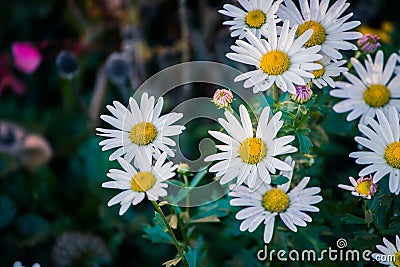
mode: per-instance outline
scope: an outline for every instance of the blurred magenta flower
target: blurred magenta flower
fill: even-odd
[[[8,87],[12,89],[15,94],[23,94],[25,91],[25,85],[20,81],[11,73],[9,72],[7,67],[9,64],[10,59],[8,55],[0,55],[0,97],[2,93],[2,92],[5,87]]]
[[[23,72],[27,74],[32,74],[39,66],[42,60],[42,56],[41,55],[35,46],[28,42],[15,42],[12,46],[12,52],[14,60],[14,64],[16,68]]]

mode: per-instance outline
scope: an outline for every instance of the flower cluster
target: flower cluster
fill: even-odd
[[[212,164],[208,171],[214,174],[221,185],[229,184],[230,205],[243,207],[236,215],[236,219],[241,220],[240,230],[252,232],[264,223],[264,243],[270,243],[274,235],[277,216],[290,231],[297,232],[297,227],[304,227],[313,220],[307,212],[318,212],[319,208],[314,206],[323,200],[320,187],[306,187],[309,183],[314,184],[310,177],[296,173],[296,164],[293,158],[296,153],[305,155],[304,144],[305,121],[311,117],[310,100],[316,97],[311,87],[321,89],[325,87],[336,88],[329,91],[330,96],[345,99],[332,107],[336,113],[348,112],[347,121],[360,119],[358,127],[361,134],[354,139],[366,149],[349,154],[359,164],[368,165],[359,172],[359,178],[348,177],[352,185],[338,184],[339,188],[350,191],[353,196],[361,197],[368,201],[373,199],[378,190],[378,182],[387,179],[389,191],[397,196],[400,192],[400,126],[398,113],[400,109],[400,75],[395,75],[398,54],[392,54],[384,65],[384,55],[382,51],[377,52],[374,61],[371,56],[379,46],[375,44],[377,38],[373,36],[364,36],[353,30],[360,25],[360,21],[350,21],[352,13],[344,14],[350,5],[344,0],[338,0],[331,5],[329,0],[299,0],[300,11],[292,0],[265,1],[239,0],[240,8],[226,3],[219,12],[234,19],[223,22],[232,30],[231,37],[238,38],[225,57],[255,68],[237,76],[234,81],[244,81],[243,88],[252,88],[254,94],[272,90],[274,105],[262,107],[239,105],[237,114],[231,106],[235,96],[229,89],[219,89],[214,93],[212,101],[218,108],[225,108],[224,117],[218,119],[222,131],[208,131],[210,135],[221,143],[216,145],[217,153],[208,156],[203,160]],[[109,200],[108,205],[120,204],[120,215],[146,198],[152,202],[167,196],[168,179],[174,178],[177,167],[179,175],[186,179],[190,166],[180,163],[179,168],[166,159],[174,156],[173,147],[177,144],[169,137],[179,135],[186,127],[173,124],[184,116],[173,112],[161,116],[163,97],[157,100],[145,93],[141,96],[140,105],[133,98],[129,98],[129,109],[116,100],[106,108],[114,115],[102,115],[101,119],[118,129],[97,128],[98,134],[107,138],[100,142],[103,150],[115,149],[108,159],[117,160],[122,169],[111,169],[107,175],[112,181],[103,182],[103,187],[124,190]],[[107,62],[120,66],[119,72],[109,69],[108,74],[124,81],[128,68],[122,57],[115,56]],[[360,50],[345,68],[342,51],[359,49],[356,45],[350,42],[358,39]],[[388,248],[377,247],[384,253],[394,253],[396,258],[394,262],[398,267],[399,243],[396,250],[383,239]],[[281,97],[286,99],[297,113],[282,110]],[[365,57],[364,65],[357,59],[362,52]],[[348,81],[335,81],[342,73]],[[352,66],[359,77],[350,72]],[[183,253],[175,241],[179,254]],[[176,241],[169,227],[171,237]]]
[[[112,181],[103,183],[103,187],[125,190],[111,199],[108,203],[109,206],[119,203],[121,206],[119,214],[121,215],[126,212],[131,204],[135,205],[139,203],[147,196],[148,199],[153,201],[158,199],[167,195],[165,188],[169,185],[164,181],[173,177],[176,167],[170,162],[166,162],[167,155],[173,157],[175,152],[169,147],[177,145],[170,137],[180,134],[186,127],[179,125],[172,125],[183,116],[181,113],[170,113],[160,116],[163,105],[163,99],[161,96],[156,103],[155,98],[145,93],[141,96],[140,107],[134,98],[129,99],[130,111],[118,101],[113,102],[114,106],[108,105],[107,108],[115,116],[103,115],[100,118],[119,130],[98,128],[97,127],[98,135],[108,138],[100,142],[103,151],[116,148],[119,148],[110,155],[110,160],[117,160],[124,171],[117,169],[111,169],[107,175]],[[130,164],[134,158],[134,165]]]
[[[371,199],[377,193],[377,183],[387,175],[389,176],[389,190],[396,195],[400,193],[400,127],[398,113],[400,108],[399,95],[399,76],[395,72],[398,55],[394,53],[390,56],[385,66],[383,51],[377,51],[374,61],[371,56],[380,46],[379,37],[370,34],[364,35],[352,30],[360,25],[360,21],[349,21],[353,13],[343,15],[350,5],[344,0],[339,0],[330,5],[329,0],[309,0],[299,1],[300,11],[292,0],[275,1],[279,8],[272,4],[262,7],[257,5],[258,1],[244,0],[239,1],[245,10],[226,4],[221,13],[235,18],[235,21],[227,21],[223,24],[231,25],[232,37],[239,36],[227,57],[232,60],[256,67],[236,77],[235,81],[244,81],[244,88],[253,88],[253,94],[273,88],[275,105],[279,107],[277,90],[290,93],[290,99],[300,106],[308,102],[313,96],[312,86],[336,88],[330,91],[331,96],[346,99],[333,106],[333,110],[338,113],[351,111],[347,117],[348,121],[360,118],[359,129],[363,136],[356,137],[356,141],[370,151],[353,152],[349,156],[357,159],[356,163],[369,165],[360,171],[358,180],[350,177],[351,186],[340,184],[340,188],[348,190],[355,196]],[[312,218],[302,212],[300,206],[307,211],[318,211],[312,205],[321,201],[316,187],[302,192],[310,178],[305,178],[288,194],[292,173],[287,184],[271,187],[271,175],[278,170],[282,173],[292,170],[290,165],[280,160],[279,156],[298,151],[291,144],[295,136],[278,134],[286,121],[281,121],[281,111],[273,109],[273,115],[270,119],[271,108],[267,107],[262,110],[257,128],[254,133],[249,115],[244,106],[240,106],[240,121],[229,113],[225,113],[226,120],[220,118],[219,122],[228,134],[210,130],[210,134],[225,144],[216,146],[221,152],[206,158],[207,161],[220,161],[209,169],[219,177],[222,184],[236,180],[236,186],[231,186],[232,205],[241,206],[249,206],[237,214],[236,218],[243,221],[239,229],[253,232],[263,221],[265,225],[264,242],[271,242],[275,215],[279,214],[281,219],[289,229],[296,231],[296,225],[304,226]],[[346,63],[340,50],[356,50],[360,49],[347,67],[342,66]],[[334,81],[341,73],[350,82]],[[363,52],[365,56],[365,68],[357,59]],[[354,67],[359,77],[350,73],[348,67]],[[297,202],[294,192],[299,193],[301,201]],[[358,39],[357,46],[349,41]],[[277,11],[272,15],[272,10]]]

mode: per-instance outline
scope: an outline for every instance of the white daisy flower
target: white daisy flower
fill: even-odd
[[[264,242],[269,243],[273,236],[275,221],[275,217],[279,215],[283,223],[292,231],[297,232],[297,226],[305,227],[313,219],[304,211],[313,212],[319,212],[318,208],[312,205],[322,201],[322,197],[317,194],[321,191],[319,187],[313,187],[305,189],[310,179],[309,177],[304,177],[299,184],[288,193],[292,177],[288,177],[289,181],[282,185],[277,186],[276,188],[264,183],[259,186],[256,190],[240,185],[231,185],[232,191],[228,194],[233,198],[229,203],[234,206],[248,206],[236,214],[236,218],[243,221],[240,226],[240,230],[252,232],[256,230],[261,223],[265,223],[264,236]]]
[[[366,116],[375,117],[376,111],[382,109],[386,115],[390,107],[393,106],[400,110],[400,79],[400,74],[391,79],[396,64],[397,56],[394,52],[390,57],[385,65],[384,63],[384,55],[382,51],[377,51],[374,63],[370,55],[367,55],[367,59],[365,62],[365,67],[356,59],[352,57],[351,62],[358,74],[359,78],[350,73],[344,73],[344,75],[350,83],[338,81],[336,83],[338,89],[329,91],[332,96],[346,99],[332,106],[335,112],[340,113],[351,111],[347,117],[348,122],[361,116],[360,122],[364,123]]]
[[[174,153],[169,146],[174,146],[177,144],[169,137],[180,134],[186,127],[179,125],[172,125],[184,115],[181,113],[170,113],[160,116],[163,105],[163,99],[161,96],[156,103],[154,96],[148,97],[147,93],[144,93],[141,98],[140,109],[137,103],[132,97],[129,99],[130,111],[118,101],[113,102],[114,106],[108,105],[107,109],[112,113],[114,117],[102,114],[100,118],[119,130],[110,129],[96,128],[97,134],[109,138],[100,142],[103,151],[110,149],[119,148],[110,155],[110,160],[114,160],[121,156],[125,155],[125,159],[129,162],[133,159],[138,152],[147,153],[151,154],[157,158],[161,153],[161,151],[165,151],[168,155],[173,157]]]
[[[230,37],[235,37],[239,36],[241,40],[245,34],[243,29],[248,29],[257,36],[260,37],[262,29],[267,30],[268,25],[267,23],[269,19],[275,22],[273,23],[277,23],[281,20],[277,18],[276,13],[282,0],[279,0],[274,2],[271,0],[237,0],[240,4],[244,9],[244,10],[230,4],[226,4],[223,6],[224,10],[219,10],[218,12],[225,15],[233,18],[233,20],[226,21],[222,24],[231,26],[230,29],[232,32]]]
[[[244,105],[239,106],[241,123],[229,112],[225,111],[225,116],[227,120],[221,118],[217,119],[228,134],[225,134],[218,131],[209,131],[209,134],[225,144],[215,146],[222,152],[206,157],[204,161],[211,161],[218,160],[219,162],[212,166],[209,170],[211,172],[216,172],[216,176],[221,178],[220,183],[225,184],[237,177],[237,184],[241,184],[246,181],[251,187],[255,186],[257,174],[264,179],[267,184],[271,182],[270,173],[274,174],[277,170],[290,171],[293,167],[275,157],[279,155],[296,152],[298,149],[288,144],[294,140],[294,136],[286,136],[275,138],[283,123],[281,119],[282,113],[278,112],[270,118],[270,108],[266,107],[262,110],[255,136],[253,133],[253,129],[249,114]]]
[[[312,83],[314,84],[320,89],[328,85],[332,88],[335,88],[335,81],[331,78],[333,77],[337,77],[341,75],[343,73],[348,71],[348,67],[343,67],[342,65],[346,63],[346,60],[342,60],[338,61],[336,60],[332,60],[327,56],[325,54],[321,60],[316,62],[322,66],[322,68],[318,70],[314,70],[312,73],[316,77],[311,79]]]
[[[118,215],[122,215],[127,211],[131,204],[136,205],[142,201],[146,196],[151,201],[159,200],[159,197],[165,197],[167,193],[166,189],[168,185],[165,181],[175,176],[174,171],[176,168],[171,161],[164,164],[167,154],[163,152],[153,166],[152,163],[152,159],[149,155],[138,152],[136,158],[137,168],[136,168],[123,158],[117,158],[118,162],[122,166],[123,170],[111,169],[107,175],[107,176],[115,181],[103,182],[102,187],[125,190],[115,196],[108,202],[108,207],[118,203],[122,204]]]
[[[371,177],[361,177],[356,180],[352,177],[350,175],[349,179],[352,185],[351,186],[349,185],[339,184],[338,187],[352,192],[350,193],[354,196],[370,199],[375,194],[377,190],[377,186],[373,181],[372,175],[369,176]]]
[[[377,121],[367,116],[366,121],[371,127],[361,124],[358,125],[359,130],[365,137],[356,136],[355,139],[358,143],[371,150],[372,151],[360,151],[350,153],[350,157],[357,159],[355,163],[362,164],[371,164],[363,169],[359,172],[359,176],[365,176],[374,172],[373,182],[376,183],[382,179],[385,175],[389,174],[389,186],[390,192],[395,193],[396,195],[400,193],[400,132],[400,127],[398,113],[394,107],[391,107],[387,118],[381,110],[377,110]]]
[[[245,88],[253,87],[253,92],[265,91],[275,84],[284,92],[288,91],[293,94],[296,92],[295,85],[306,85],[305,78],[314,78],[313,74],[308,71],[320,69],[322,65],[313,63],[323,57],[317,53],[320,49],[319,45],[311,48],[302,47],[312,34],[312,30],[307,31],[295,40],[296,27],[290,30],[288,21],[284,22],[280,37],[277,36],[276,27],[275,22],[269,21],[268,32],[264,34],[268,37],[268,41],[258,38],[252,33],[245,28],[247,41],[239,40],[235,41],[237,46],[230,46],[235,53],[228,53],[226,56],[230,59],[246,64],[255,66],[258,69],[241,74],[235,78],[234,82],[245,80],[244,85]]]
[[[360,38],[362,34],[358,32],[349,32],[347,31],[357,27],[361,23],[358,21],[345,22],[354,14],[350,13],[340,18],[339,18],[350,5],[346,0],[337,0],[328,10],[329,0],[311,0],[310,3],[306,0],[299,0],[301,12],[298,9],[292,0],[285,0],[277,12],[278,17],[284,19],[288,19],[293,27],[298,27],[296,30],[296,35],[299,36],[306,31],[313,28],[313,33],[310,39],[305,44],[306,47],[312,47],[316,45],[321,45],[321,51],[332,59],[342,59],[342,54],[337,50],[357,50],[357,46],[345,40],[355,40]]]
[[[383,238],[384,247],[383,245],[377,245],[376,248],[383,253],[374,253],[373,252],[372,257],[381,264],[396,267],[400,267],[400,238],[397,234],[396,237],[396,246],[385,238]]]

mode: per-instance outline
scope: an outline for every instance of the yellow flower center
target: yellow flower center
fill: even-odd
[[[394,168],[400,169],[400,143],[399,141],[389,144],[386,148],[384,154],[384,158],[388,164],[390,166]]]
[[[148,145],[154,141],[157,135],[157,130],[153,124],[149,122],[142,122],[133,126],[130,131],[129,138],[131,139],[132,143],[142,146]]]
[[[400,267],[400,251],[398,251],[392,256],[394,256],[393,263],[395,266]]]
[[[359,184],[357,185],[356,190],[360,195],[369,196],[370,194],[370,190],[372,182],[369,180],[364,180]]]
[[[154,175],[150,172],[140,172],[138,173],[132,177],[131,182],[131,187],[133,191],[140,192],[145,192],[153,187],[156,181],[156,179]]]
[[[245,18],[245,22],[249,27],[257,29],[261,28],[264,25],[266,21],[266,16],[261,10],[257,9],[256,10],[250,11],[247,14]]]
[[[391,95],[389,89],[385,86],[381,84],[371,84],[365,91],[363,97],[364,101],[371,107],[377,108],[385,106],[389,101]]]
[[[263,71],[269,75],[280,75],[287,71],[289,69],[291,62],[289,57],[285,52],[278,50],[274,50],[268,52],[264,54],[260,60],[260,67]]]
[[[312,71],[312,72],[315,77],[315,78],[319,78],[323,76],[325,72],[325,67],[323,63],[318,61],[319,62],[314,62],[322,66],[321,69],[316,70]]]
[[[263,197],[262,202],[263,205],[265,209],[271,212],[276,212],[280,213],[285,211],[288,208],[289,204],[289,198],[287,194],[283,191],[281,189],[275,188],[266,192]]]
[[[248,138],[242,142],[238,150],[238,153],[240,157],[243,161],[244,162],[248,164],[256,164],[260,162],[266,155],[267,149],[265,144],[261,139],[254,137],[250,137],[252,138]]]
[[[301,35],[306,31],[313,28],[313,32],[310,38],[305,44],[306,47],[311,47],[317,45],[323,44],[325,42],[326,36],[326,31],[324,27],[318,22],[311,20],[303,23],[299,26],[296,33],[297,37]]]

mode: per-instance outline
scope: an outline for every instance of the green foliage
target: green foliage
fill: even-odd
[[[280,175],[271,175],[271,181],[273,184],[280,185],[287,183],[289,180],[286,176]]]
[[[195,248],[193,250],[193,248],[189,246],[187,252],[184,253],[184,255],[189,265],[189,267],[194,267],[203,265],[202,262],[204,259],[206,255],[204,249],[204,242],[202,238],[200,237],[199,237],[196,242]]]
[[[6,195],[0,195],[0,215],[1,213],[0,220],[0,229],[1,229],[5,227],[12,222],[13,219],[17,211],[17,208],[14,202]]]

